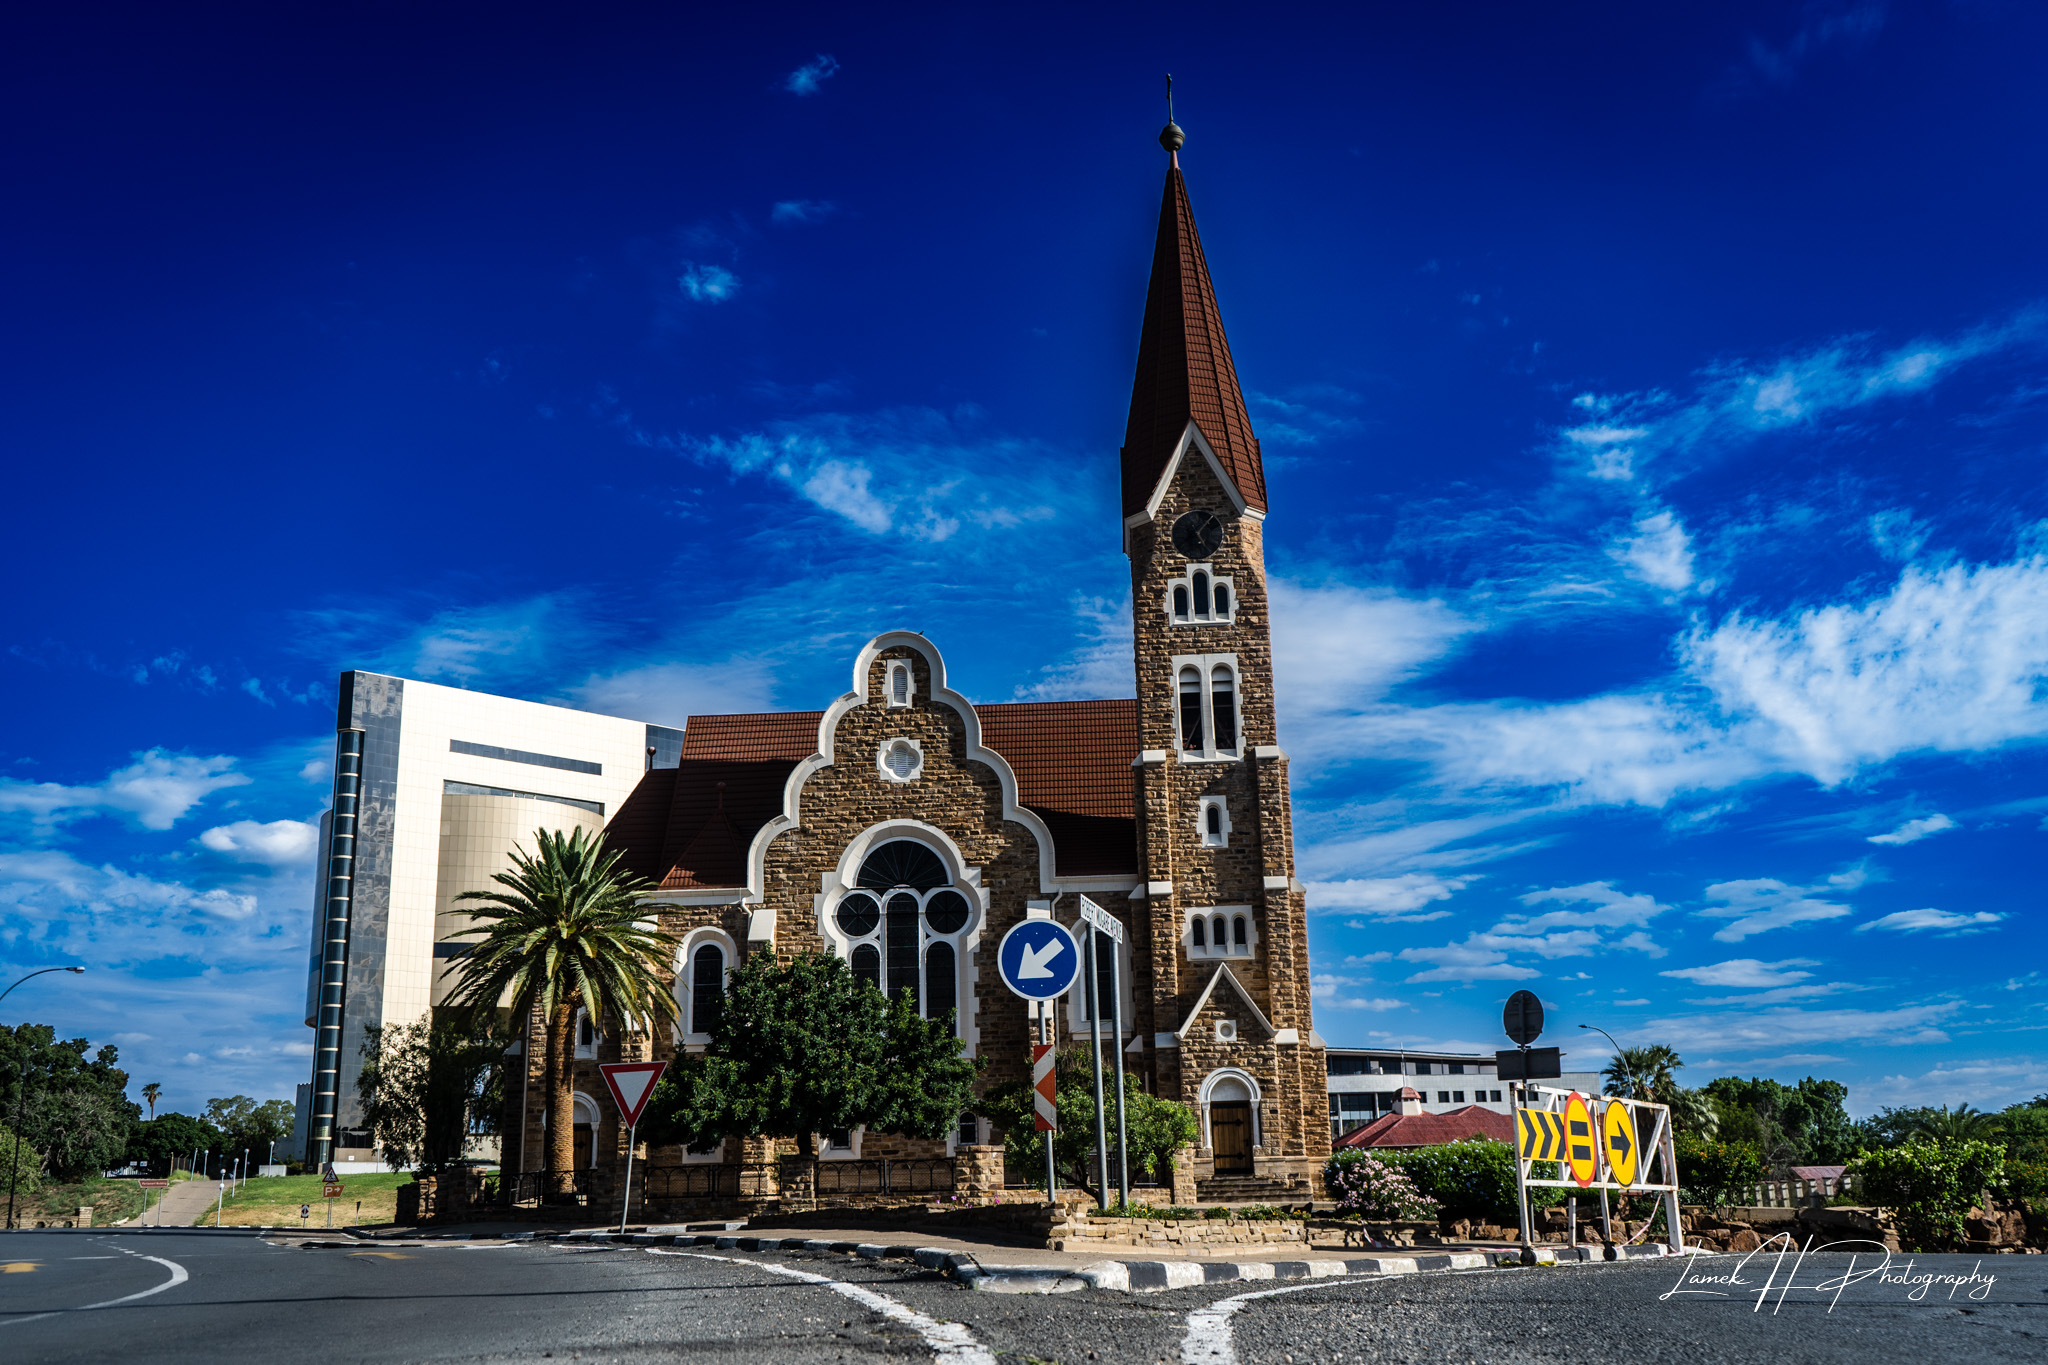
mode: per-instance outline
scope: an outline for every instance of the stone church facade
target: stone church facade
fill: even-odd
[[[680,1029],[650,1044],[656,1057],[705,1044],[703,1004],[750,954],[836,953],[883,990],[908,993],[932,1016],[953,1009],[966,1050],[987,1060],[986,1086],[1027,1077],[1032,1024],[995,969],[995,945],[1021,919],[1047,915],[1075,927],[1082,893],[1125,924],[1121,1056],[1150,1092],[1195,1106],[1202,1132],[1194,1169],[1206,1196],[1299,1193],[1330,1152],[1323,1046],[1312,1028],[1304,894],[1294,874],[1287,757],[1277,742],[1263,526],[1267,511],[1264,475],[1177,157],[1179,130],[1169,126],[1166,180],[1122,459],[1122,547],[1131,565],[1136,698],[978,705],[951,687],[939,645],[913,632],[875,637],[852,658],[849,691],[815,712],[690,717],[676,767],[651,769],[606,825],[609,839],[656,888],[646,899],[675,938]],[[930,1144],[863,1133],[819,1135],[823,1157],[948,1155],[960,1144],[997,1141],[986,1120],[967,1114],[955,1136]],[[595,1075],[588,1076],[590,1141],[598,1165],[624,1154]],[[1079,983],[1056,1012],[1061,1042],[1087,1037],[1087,1005]],[[510,1147],[542,1152],[537,1103]],[[654,1152],[655,1160],[741,1161],[738,1142],[705,1158]],[[581,1072],[619,1049],[588,1037]]]

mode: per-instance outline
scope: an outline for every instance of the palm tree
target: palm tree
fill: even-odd
[[[1922,1139],[1937,1140],[1949,1139],[1954,1140],[1983,1139],[1993,1137],[2001,1130],[2001,1119],[1999,1115],[1977,1109],[1966,1103],[1952,1109],[1945,1107],[1924,1109],[1909,1136],[1909,1141]]]
[[[155,1107],[162,1094],[162,1086],[157,1083],[149,1083],[143,1087],[141,1093],[149,1107],[151,1120],[153,1120]]]
[[[1678,1088],[1673,1073],[1684,1065],[1681,1057],[1668,1045],[1657,1044],[1648,1046],[1620,1049],[1603,1071],[1603,1078],[1620,1093],[1630,1098],[1667,1103]]]
[[[652,885],[619,866],[622,853],[603,849],[603,835],[540,829],[534,854],[514,848],[512,869],[493,878],[505,890],[464,892],[456,901],[482,903],[483,908],[461,910],[479,925],[462,932],[482,939],[458,960],[459,983],[449,1002],[483,1017],[505,1002],[514,1021],[540,1016],[545,1026],[550,1166],[558,1193],[571,1193],[574,1160],[573,1033],[579,1006],[596,1025],[605,1019],[674,1018],[678,1007],[671,992],[673,939],[649,927],[648,913],[635,896]]]

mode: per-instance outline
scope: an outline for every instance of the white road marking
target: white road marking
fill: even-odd
[[[995,1356],[972,1337],[963,1324],[938,1321],[867,1288],[786,1266],[740,1258],[648,1248],[649,1254],[687,1257],[744,1265],[833,1290],[886,1317],[914,1329],[939,1360],[950,1365],[995,1365]]]
[[[191,1277],[183,1266],[164,1258],[147,1256],[116,1245],[115,1249],[125,1255],[156,1263],[171,1270],[170,1277],[154,1287],[121,1297],[72,1309],[64,1309],[7,1320],[3,1325],[12,1326],[56,1316],[66,1312],[80,1312],[106,1308],[149,1297],[185,1283]],[[103,1259],[99,1258],[73,1258],[78,1259]]]
[[[1370,1276],[1357,1279],[1328,1279],[1238,1295],[1190,1312],[1187,1318],[1188,1328],[1181,1347],[1182,1365],[1237,1365],[1230,1319],[1240,1309],[1255,1300],[1312,1289],[1321,1289],[1383,1276]]]

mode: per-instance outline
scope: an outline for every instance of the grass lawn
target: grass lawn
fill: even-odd
[[[307,1225],[318,1228],[328,1226],[321,1178],[316,1175],[250,1178],[238,1192],[230,1192],[220,1216],[220,1225],[300,1227],[300,1205],[312,1207]],[[346,1175],[343,1196],[333,1201],[333,1227],[346,1227],[358,1221],[364,1225],[391,1223],[396,1215],[396,1188],[413,1180],[411,1173]],[[215,1210],[210,1206],[194,1225],[213,1226]]]
[[[72,1184],[46,1183],[33,1194],[21,1197],[22,1212],[17,1215],[18,1221],[29,1227],[38,1221],[54,1222],[75,1220],[80,1205],[91,1205],[94,1209],[93,1219],[96,1226],[103,1226],[129,1219],[142,1209],[143,1193],[136,1180],[92,1177]]]

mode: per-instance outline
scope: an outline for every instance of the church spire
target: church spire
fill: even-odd
[[[1165,184],[1122,459],[1124,516],[1145,512],[1191,421],[1220,461],[1222,472],[1248,508],[1264,513],[1266,498],[1261,459],[1235,371],[1177,157],[1185,134],[1170,119],[1159,140],[1171,157]]]

